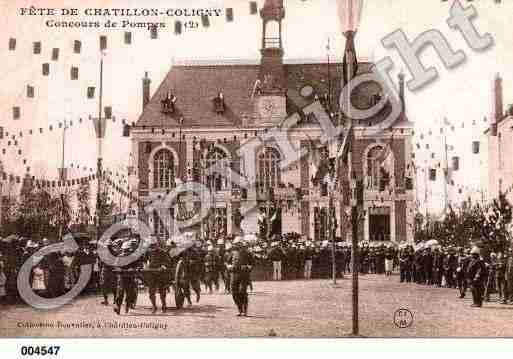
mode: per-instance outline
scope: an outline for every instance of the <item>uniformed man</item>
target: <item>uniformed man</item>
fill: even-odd
[[[314,254],[313,249],[313,243],[310,241],[308,241],[304,249],[303,257],[304,261],[304,271],[303,278],[307,280],[311,279],[312,267],[313,258]]]
[[[497,255],[493,251],[490,255],[490,259],[488,263],[484,263],[487,267],[487,277],[486,281],[484,297],[486,302],[489,302],[491,293],[497,290],[496,274],[497,270]]]
[[[457,284],[460,294],[459,298],[463,299],[466,295],[467,286],[468,286],[466,275],[467,275],[468,264],[470,264],[471,256],[464,253],[463,249],[461,249],[458,258],[457,257],[458,265],[456,271]]]
[[[225,290],[224,293],[226,294],[230,294],[231,292],[231,276],[232,276],[231,272],[228,268],[229,265],[231,261],[232,251],[231,253],[232,245],[229,241],[225,247],[224,255],[222,259],[223,261],[223,278],[225,286]]]
[[[272,262],[273,266],[273,280],[282,280],[282,262],[285,257],[284,251],[277,241],[275,241],[271,243],[271,247],[272,247],[269,253],[269,258]]]
[[[130,308],[134,308],[137,297],[137,284],[135,275],[135,271],[141,267],[141,260],[137,260],[125,266],[120,268],[117,287],[116,302],[116,306],[114,310],[119,316],[122,304],[124,299],[126,303],[125,313],[128,313]],[[130,240],[123,243],[121,247],[121,256],[127,256],[134,252],[138,245],[137,241]]]
[[[472,307],[481,307],[483,302],[484,282],[486,278],[486,269],[484,261],[480,257],[480,250],[478,247],[474,246],[471,251],[471,255],[472,257],[468,265],[467,273],[467,277],[468,281],[471,286],[473,301]]]
[[[509,300],[513,300],[513,248],[511,248],[510,247],[508,256],[506,260],[505,277],[506,284],[505,285],[505,292],[504,297],[502,302],[503,304],[507,304]]]
[[[458,259],[455,254],[454,252],[454,248],[450,248],[449,250],[449,254],[446,258],[446,262],[444,264],[445,273],[446,277],[447,287],[451,288],[455,288],[456,286],[456,281],[454,280],[456,275],[456,270],[458,266]]]
[[[113,296],[113,303],[116,303],[116,291],[117,285],[116,281],[117,279],[112,267],[112,266],[106,264],[101,260],[99,264],[100,266],[100,279],[102,294],[104,299],[101,304],[105,305],[109,305],[108,295],[112,292]],[[108,246],[112,253],[113,252],[113,248],[112,244]]]
[[[201,280],[204,275],[204,265],[203,261],[204,257],[200,242],[195,242],[193,247],[192,247],[186,252],[189,257],[189,264],[190,268],[189,273],[189,277],[190,285],[196,295],[196,302],[199,302],[201,294]]]
[[[497,288],[499,296],[499,300],[502,302],[504,301],[506,292],[506,282],[505,278],[506,266],[506,262],[504,257],[502,253],[500,251],[497,256],[496,277]]]
[[[148,260],[148,267],[151,271],[148,272],[148,277],[149,297],[152,304],[152,313],[156,313],[157,309],[156,300],[156,292],[158,291],[160,297],[162,308],[162,312],[165,313],[167,309],[166,300],[167,289],[170,285],[171,272],[172,268],[172,260],[168,253],[162,247],[158,240],[151,245]]]
[[[219,274],[218,270],[219,266],[218,265],[219,259],[217,254],[214,250],[214,248],[211,244],[207,249],[207,253],[204,258],[204,264],[205,268],[204,269],[205,274],[204,281],[205,279],[205,284],[211,295],[213,291],[213,285],[215,285],[216,289],[219,290]]]
[[[231,287],[233,299],[237,307],[239,312],[238,316],[247,316],[248,308],[248,298],[247,289],[250,278],[250,274],[253,264],[253,259],[246,247],[246,243],[242,241],[240,237],[236,237],[233,243],[232,253],[228,267],[231,273]]]

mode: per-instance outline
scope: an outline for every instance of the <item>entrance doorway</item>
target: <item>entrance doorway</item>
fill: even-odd
[[[390,234],[390,211],[388,207],[380,207],[378,208],[374,208],[369,210],[369,241],[389,241],[391,237]]]

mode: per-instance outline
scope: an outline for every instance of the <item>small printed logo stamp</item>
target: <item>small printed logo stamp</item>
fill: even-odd
[[[412,312],[408,309],[404,308],[400,308],[394,312],[394,323],[396,327],[401,328],[406,328],[410,327],[413,323],[413,316]]]

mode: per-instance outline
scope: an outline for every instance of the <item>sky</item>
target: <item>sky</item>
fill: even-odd
[[[6,172],[22,176],[30,165],[32,175],[55,179],[62,160],[62,130],[58,126],[59,122],[73,122],[66,132],[64,165],[70,168],[72,178],[92,174],[96,165],[96,146],[93,126],[88,116],[98,116],[98,91],[94,99],[86,99],[87,86],[99,87],[99,35],[108,35],[108,47],[104,57],[104,105],[112,107],[116,122],[109,122],[104,146],[105,168],[124,175],[130,158],[130,140],[121,136],[121,118],[130,123],[136,121],[142,109],[141,80],[146,70],[152,81],[152,94],[174,62],[183,59],[221,60],[226,59],[258,60],[262,25],[260,17],[249,13],[249,0],[145,0],[90,0],[85,7],[84,2],[65,0],[16,1],[0,0],[0,24],[3,29],[0,46],[0,60],[2,64],[0,96],[0,124],[9,135],[16,134],[17,146],[7,144],[8,139],[0,140],[0,148],[6,149],[6,154],[0,154]],[[505,104],[513,103],[513,72],[509,71],[513,62],[513,36],[510,25],[513,1],[507,1],[497,4],[492,0],[472,1],[478,14],[473,22],[480,33],[491,33],[495,44],[487,51],[476,53],[469,48],[459,33],[450,29],[446,23],[452,1],[367,0],[364,5],[361,22],[356,39],[357,56],[361,60],[378,61],[385,56],[390,56],[394,62],[393,79],[399,71],[405,72],[407,81],[412,77],[396,52],[381,45],[381,38],[398,29],[402,29],[410,40],[431,29],[437,29],[446,37],[454,50],[463,49],[468,61],[454,69],[446,70],[431,47],[422,52],[421,59],[428,66],[435,66],[440,75],[436,81],[419,91],[406,93],[408,118],[415,124],[414,150],[418,142],[424,150],[416,152],[416,161],[419,168],[417,183],[418,198],[424,207],[424,198],[428,197],[427,208],[431,211],[439,210],[443,204],[444,187],[439,174],[436,182],[429,182],[426,190],[423,168],[436,166],[441,160],[443,147],[439,129],[442,118],[446,117],[456,130],[447,132],[447,143],[455,149],[447,155],[460,157],[460,171],[453,174],[454,186],[448,186],[450,202],[457,203],[468,195],[479,198],[486,189],[487,167],[486,139],[482,134],[489,124],[482,119],[491,113],[491,91],[493,78],[497,72],[503,76]],[[234,22],[227,23],[224,16],[212,18],[208,29],[199,25],[199,29],[189,29],[177,36],[173,32],[175,18],[161,17],[153,19],[167,24],[156,39],[151,39],[148,31],[140,28],[124,29],[62,29],[45,27],[48,19],[69,20],[63,17],[35,16],[21,16],[18,8],[32,6],[53,8],[70,7],[82,9],[91,8],[234,8]],[[284,41],[285,61],[326,59],[326,39],[330,38],[332,58],[342,59],[344,42],[334,0],[285,0]],[[471,154],[472,141],[481,141],[480,155]],[[79,67],[79,80],[70,80],[70,67]],[[32,43],[41,40],[42,54],[33,54]],[[46,62],[50,63],[50,76],[41,76],[41,66]],[[124,44],[123,37],[126,30],[132,31],[132,45]],[[26,98],[26,85],[35,86],[35,98]],[[73,53],[73,40],[82,41],[81,54]],[[21,107],[21,118],[13,121],[12,106]],[[9,38],[16,38],[16,50],[8,51]],[[51,61],[52,48],[59,48],[59,60]],[[131,18],[130,21],[148,21],[143,18]],[[78,15],[81,20],[97,20]],[[263,6],[263,0],[258,0],[258,7]],[[424,149],[428,142],[431,149]],[[27,134],[32,128],[34,135]]]

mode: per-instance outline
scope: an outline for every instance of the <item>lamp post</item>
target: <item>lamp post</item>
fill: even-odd
[[[105,134],[106,128],[106,122],[105,118],[102,118],[103,85],[103,59],[104,53],[102,50],[100,57],[100,78],[99,99],[98,118],[94,118],[95,130],[97,138],[97,185],[96,208],[96,212],[97,222],[96,231],[97,241],[100,237],[101,227],[101,196],[102,184],[103,170],[102,166],[103,158],[102,150],[103,144],[103,139]]]
[[[344,64],[344,71],[343,75],[345,83],[341,85],[350,86],[350,82],[356,74],[357,68],[357,61],[354,43],[354,40],[360,20],[363,6],[363,0],[337,0],[337,8],[342,32],[346,39],[343,66]],[[348,173],[348,178],[350,183],[354,180],[355,184],[353,196],[351,200],[351,212],[352,246],[351,253],[352,259],[352,336],[359,336],[358,315],[358,224],[359,220],[358,211],[359,190],[357,181],[353,178],[351,166],[349,166]],[[347,110],[350,111],[350,98],[351,88],[349,87],[348,98],[343,100],[348,102]],[[350,112],[346,115],[351,122]],[[352,131],[348,131],[347,137],[351,135]]]

